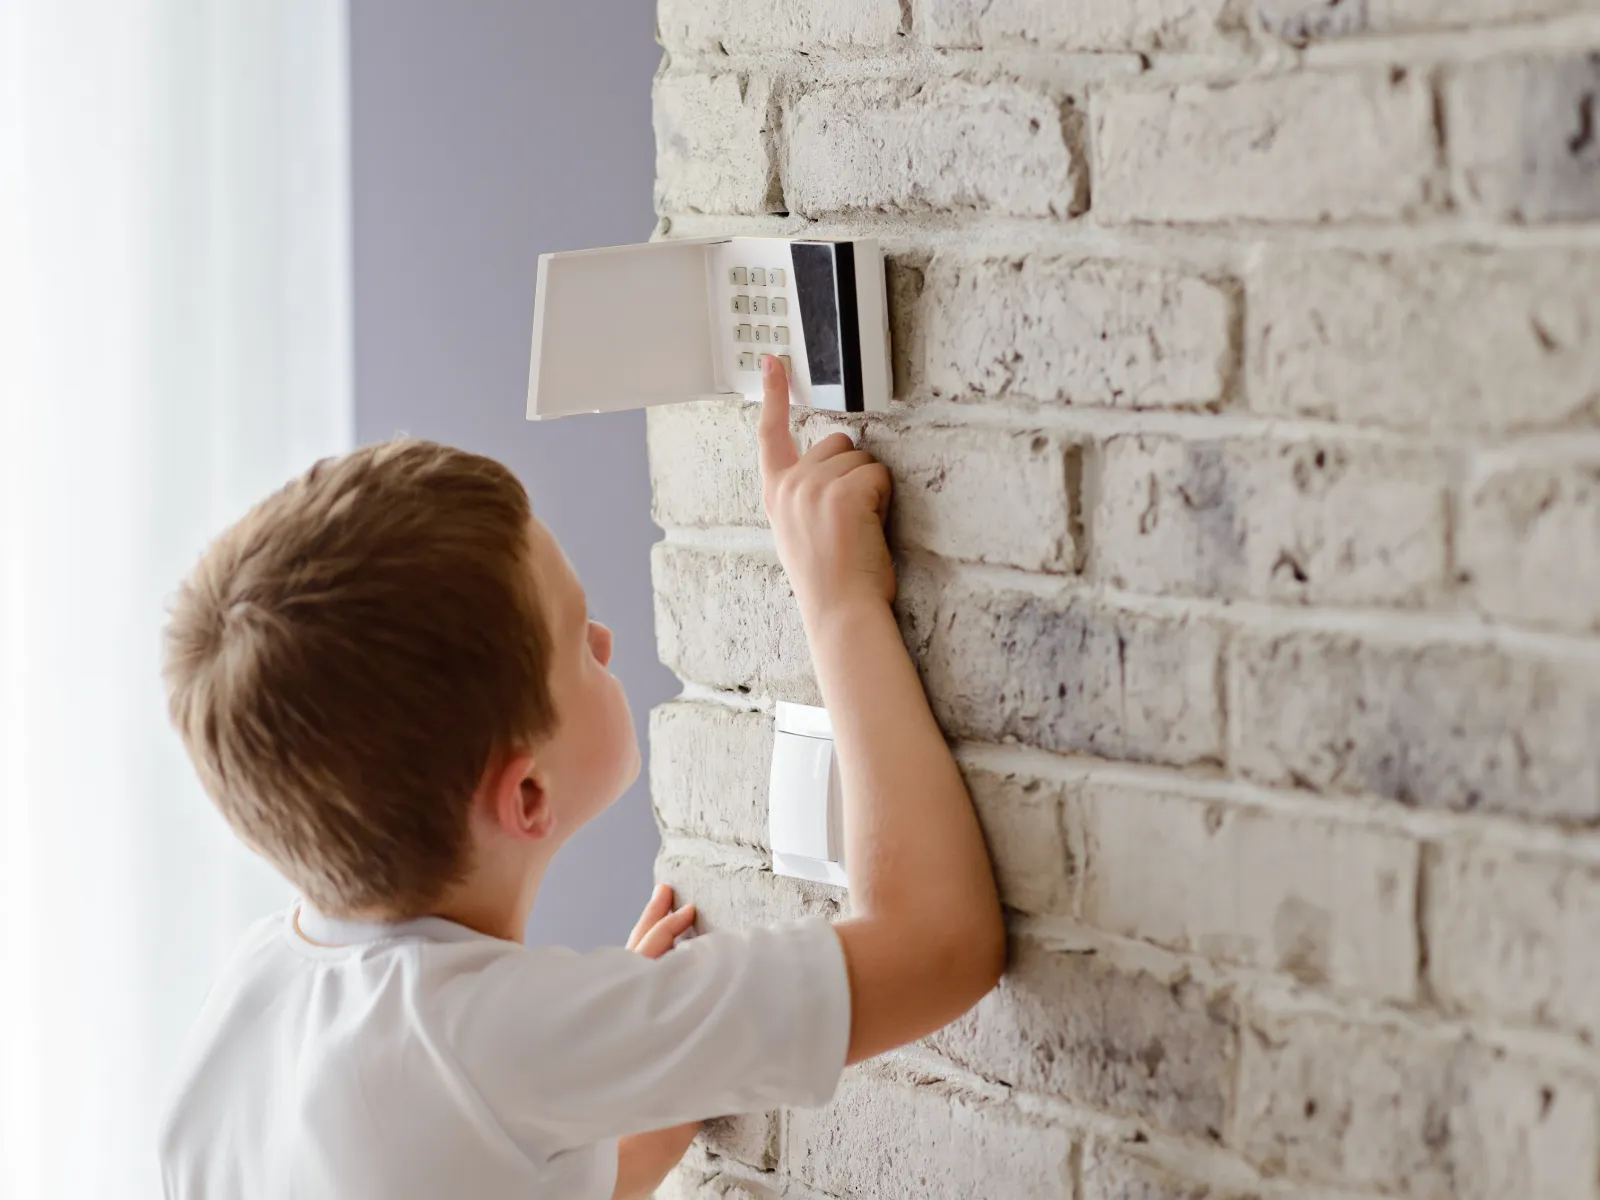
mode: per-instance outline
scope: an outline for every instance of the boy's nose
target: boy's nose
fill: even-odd
[[[612,631],[607,627],[597,622],[591,622],[591,643],[593,653],[602,666],[608,666],[612,654],[613,642]]]

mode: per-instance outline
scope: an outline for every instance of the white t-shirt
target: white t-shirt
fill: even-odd
[[[303,905],[273,916],[254,926],[215,983],[191,1035],[159,1146],[168,1200],[436,1200],[440,1197],[607,1200],[615,1187],[618,1136],[724,1114],[827,1103],[843,1069],[850,1025],[849,990],[841,946],[825,921],[694,937],[655,962],[618,948],[586,954],[507,943],[437,917],[384,927],[334,921]]]

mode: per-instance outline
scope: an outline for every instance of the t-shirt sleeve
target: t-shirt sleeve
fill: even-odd
[[[536,1128],[558,1145],[574,1145],[711,1117],[790,1106],[819,1107],[830,1099],[844,1067],[850,1028],[850,994],[842,947],[830,924],[815,920],[775,928],[718,932],[694,938],[655,961],[616,948],[584,955],[540,950],[508,954],[483,972],[454,1023],[458,1051],[485,1099],[508,1128]]]

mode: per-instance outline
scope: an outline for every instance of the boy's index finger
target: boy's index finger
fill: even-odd
[[[794,466],[800,457],[789,428],[790,410],[789,379],[782,365],[775,356],[767,355],[763,362],[764,399],[758,434],[760,465],[764,479],[770,482],[778,474]]]

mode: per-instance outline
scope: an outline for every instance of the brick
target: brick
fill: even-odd
[[[1222,752],[1222,718],[1218,698],[1219,630],[1202,619],[1153,615],[1107,605],[1084,591],[1031,592],[971,582],[960,572],[925,566],[900,572],[902,626],[941,725],[953,737],[995,742],[1011,739],[1053,751],[1078,751],[1127,760],[1185,764],[1218,760]]]
[[[1051,573],[1075,571],[1081,546],[1080,494],[1082,449],[1072,440],[1045,431],[971,427],[890,427],[868,424],[858,442],[888,466],[896,483],[888,532],[895,546],[919,548],[950,558]]]
[[[1462,27],[1562,16],[1596,10],[1595,0],[1367,0],[1372,26],[1379,31],[1408,30],[1443,26]]]
[[[1593,1200],[1600,1153],[1595,1142],[1600,1113],[1592,1086],[1531,1062],[1514,1059],[1468,1042],[1311,1016],[1269,1016],[1254,1021],[1244,1035],[1234,1139],[1239,1149],[1269,1174],[1346,1187],[1401,1191],[1414,1200],[1499,1200],[1512,1195],[1538,1196],[1543,1200]]]
[[[1318,38],[1331,37],[1364,32],[1368,27],[1368,0],[1256,0],[1255,8],[1263,29],[1276,36],[1298,43]]]
[[[1521,466],[1497,471],[1479,481],[1462,502],[1456,553],[1473,603],[1486,615],[1581,633],[1600,631],[1600,470],[1600,464],[1569,464],[1561,466]]]
[[[1595,0],[1257,0],[1256,7],[1264,29],[1294,41],[1370,33],[1393,33],[1448,28],[1466,28],[1520,20],[1534,20],[1594,10]]]
[[[901,424],[892,420],[876,420],[853,431],[856,442],[888,465],[897,483],[888,532],[895,547],[920,549],[952,558],[1058,573],[1075,570],[1079,547],[1080,448],[1073,440],[1038,430]],[[665,406],[651,412],[648,423],[655,520],[665,528],[766,525],[756,446],[757,406],[736,402]],[[834,414],[812,413],[796,417],[796,434],[804,447],[845,426]],[[1007,487],[995,488],[994,479],[1005,476]]]
[[[778,0],[758,6],[734,0],[661,0],[656,13],[660,42],[672,53],[747,53],[768,50],[811,50],[857,46],[882,46],[893,42],[901,33],[902,15],[899,0]]]
[[[655,708],[650,717],[650,790],[658,821],[665,831],[764,848],[768,843],[767,807],[774,720],[767,713],[739,711],[715,704],[678,701]]]
[[[1091,782],[1073,791],[1068,808],[1084,824],[1083,920],[1096,928],[1229,962],[1286,972],[1309,984],[1325,985],[1406,1001],[1415,996],[1417,951],[1414,917],[1419,854],[1413,841],[1389,832],[1125,786]]]
[[[1387,256],[1277,249],[1264,253],[1249,283],[1247,352],[1250,406],[1263,414],[1305,416],[1451,434],[1516,430],[1595,420],[1594,378],[1600,377],[1600,344],[1586,332],[1600,325],[1600,297],[1590,283],[1600,269],[1600,256],[1577,248],[1488,250],[1448,247]]]
[[[647,409],[647,442],[653,493],[653,520],[663,528],[765,525],[756,435],[760,407],[740,399],[668,405]]]
[[[656,862],[656,880],[672,885],[679,904],[694,903],[697,909],[697,930],[703,933],[725,928],[739,929],[772,926],[815,916],[834,921],[843,915],[844,892],[830,886],[774,875],[767,867],[756,865],[758,861],[682,853],[664,852]]]
[[[1081,1169],[1081,1200],[1245,1200],[1240,1193],[1230,1190],[1215,1191],[1205,1184],[1184,1179],[1174,1171],[1150,1162],[1102,1138],[1093,1138],[1085,1147]]]
[[[1063,789],[1060,785],[1012,772],[997,772],[965,763],[963,769],[995,871],[1003,904],[1016,911],[1044,915],[1070,915],[1073,905],[1079,856],[1069,839],[1063,816]]]
[[[1013,216],[1066,217],[1080,210],[1081,172],[1065,132],[1061,103],[1040,93],[1010,84],[975,85],[955,80],[923,84],[871,82],[812,90],[794,103],[788,123],[788,153],[785,191],[790,211],[807,216],[863,209],[896,212],[975,210]]]
[[[1449,462],[1441,455],[1323,439],[1296,441],[1195,441],[1153,436],[1119,436],[1106,441],[1100,457],[1098,498],[1093,516],[1096,577],[1115,586],[1146,592],[1313,603],[1419,605],[1444,594],[1448,579]]]
[[[1232,333],[1234,303],[1225,288],[1197,276],[1154,268],[1104,262],[1028,258],[1017,260],[935,261],[921,296],[926,381],[936,396],[1012,398],[1125,408],[1211,407],[1223,401],[1237,354]]]
[[[1060,1096],[1106,1112],[1148,1120],[1174,1132],[1215,1140],[1220,1137],[1231,1094],[1238,1030],[1232,1001],[1182,977],[1166,980],[1142,971],[1124,971],[1092,953],[1055,953],[1024,939],[1013,945],[1008,973],[999,987],[968,1014],[929,1039],[934,1048],[974,1073],[1024,1090]]]
[[[1431,93],[1421,76],[1386,69],[1332,73],[1302,72],[1219,87],[1194,83],[1155,91],[1106,92],[1096,95],[1092,111],[1095,155],[1095,211],[1105,221],[1318,221],[1401,218],[1432,208],[1437,190]]]
[[[1209,47],[1221,40],[1220,21],[1226,7],[1225,0],[1093,0],[1065,7],[1056,0],[925,0],[917,10],[916,34],[921,41],[943,48],[989,48],[1008,42],[1071,50],[1179,50]]]
[[[1452,186],[1458,203],[1466,210],[1499,219],[1534,222],[1586,219],[1600,215],[1600,145],[1594,126],[1594,95],[1600,87],[1600,54],[1570,54],[1557,56],[1493,60],[1461,69],[1450,76],[1443,91],[1450,144]]]
[[[721,689],[819,705],[820,701],[799,610],[776,556],[712,551],[660,542],[652,552],[657,637],[660,660],[684,679]]]
[[[1233,640],[1229,683],[1233,769],[1263,782],[1343,793],[1372,794],[1420,808],[1501,813],[1535,819],[1592,821],[1600,816],[1600,750],[1592,733],[1600,724],[1600,675],[1581,663],[1520,656],[1490,647],[1447,644],[1408,645],[1363,641],[1350,636],[1307,632],[1277,635],[1239,633]]]
[[[783,207],[768,120],[771,86],[767,79],[730,73],[711,76],[660,76],[654,90],[654,121],[656,141],[656,211],[665,214],[686,211],[735,214],[780,211]]]
[[[1494,1015],[1516,1021],[1562,1027],[1592,1038],[1600,1029],[1600,960],[1594,952],[1595,929],[1600,927],[1600,869],[1558,859],[1491,848],[1446,846],[1431,855],[1426,894],[1430,978],[1439,1001],[1450,1008]]]
[[[706,1123],[699,1139],[702,1145],[716,1155],[763,1170],[773,1170],[778,1164],[781,1125],[779,1114],[774,1111],[717,1118]]]
[[[787,1168],[802,1183],[836,1196],[912,1196],[933,1200],[964,1200],[979,1195],[1054,1200],[1070,1192],[1072,1139],[1066,1131],[1024,1116],[1010,1106],[987,1102],[934,1076],[905,1076],[878,1068],[868,1073],[858,1069],[847,1073],[831,1105],[822,1110],[796,1110],[789,1114]]]

